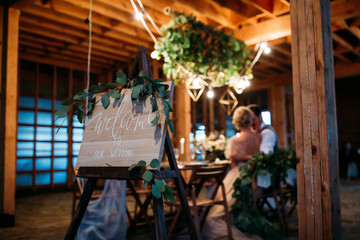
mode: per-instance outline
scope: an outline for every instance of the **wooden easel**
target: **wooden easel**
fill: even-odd
[[[65,237],[64,239],[74,239],[76,235],[81,222],[91,197],[94,188],[98,179],[115,179],[119,180],[138,179],[142,179],[143,170],[136,168],[130,172],[127,167],[80,167],[76,176],[88,179],[83,192]],[[185,193],[183,184],[180,173],[178,168],[173,149],[168,132],[166,131],[164,146],[167,155],[171,170],[165,171],[154,170],[153,172],[156,177],[161,178],[173,178],[175,183],[181,205],[187,219],[186,221],[189,232],[192,239],[198,239],[195,228],[194,222],[192,218]],[[158,240],[163,240],[167,239],[166,226],[164,213],[163,200],[152,196],[155,226],[156,238]],[[133,78],[137,76],[142,69],[144,74],[152,79],[152,73],[146,54],[145,48],[141,45],[132,68],[129,78]]]

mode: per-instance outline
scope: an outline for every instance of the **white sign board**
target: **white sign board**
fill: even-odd
[[[105,110],[98,96],[97,103],[92,115],[87,120],[84,135],[76,166],[76,170],[80,167],[102,167],[106,166],[113,167],[127,167],[141,160],[145,160],[148,164],[155,158],[161,161],[166,131],[165,117],[158,125],[154,126],[150,123],[155,117],[155,113],[152,113],[152,107],[149,96],[144,102],[135,101],[131,101],[131,89],[126,89],[122,91],[122,97],[118,99],[111,98],[110,104]],[[164,82],[169,85],[171,100],[173,89],[173,82]]]

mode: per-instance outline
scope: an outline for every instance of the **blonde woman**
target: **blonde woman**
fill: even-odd
[[[231,197],[234,191],[233,184],[240,174],[238,168],[242,164],[244,164],[251,158],[255,151],[258,151],[261,140],[260,134],[253,132],[251,128],[253,117],[251,110],[247,107],[240,106],[234,111],[233,118],[233,123],[240,133],[230,139],[225,152],[226,157],[231,160],[231,169],[226,176],[223,182],[225,187],[227,201],[229,209],[229,211],[236,200]],[[204,235],[208,238],[215,238],[223,235],[226,230],[226,224],[224,218],[225,214],[223,206],[219,205],[212,207],[209,213],[205,224],[203,230]],[[234,226],[232,226],[233,238],[236,239],[260,239],[256,236],[247,236]],[[216,199],[222,199],[222,197],[219,190],[215,198]]]

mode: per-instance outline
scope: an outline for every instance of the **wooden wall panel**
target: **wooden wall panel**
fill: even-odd
[[[339,201],[337,128],[335,98],[334,74],[331,27],[330,2],[325,0],[300,0],[291,2],[292,51],[293,71],[293,80],[296,148],[298,162],[297,166],[298,194],[299,239],[340,239],[340,205]]]

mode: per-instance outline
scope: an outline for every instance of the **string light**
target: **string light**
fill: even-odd
[[[212,88],[213,87],[209,87],[209,89],[207,93],[207,97],[209,98],[213,98],[214,96],[214,92]]]
[[[271,51],[272,50],[268,47],[267,46],[264,50],[265,55],[266,54],[269,54]]]
[[[141,21],[142,18],[143,20],[143,13],[139,12],[136,12],[135,17],[137,20]]]

